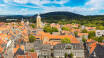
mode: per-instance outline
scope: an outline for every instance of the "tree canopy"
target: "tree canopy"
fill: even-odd
[[[89,34],[88,37],[90,39],[95,37],[95,31],[89,31],[88,34]]]
[[[63,38],[65,39],[61,39],[61,43],[71,43],[70,38]]]
[[[36,26],[36,25],[32,23],[32,24],[29,25],[33,28],[37,27]]]
[[[48,25],[49,26],[46,26],[43,28],[44,32],[49,32],[50,33],[54,32],[58,32],[58,29],[56,27],[52,27]]]
[[[99,36],[101,37],[94,37],[94,41],[95,40],[99,42],[103,42],[104,38],[104,36]]]
[[[70,31],[71,30],[67,27],[62,27],[61,29],[66,31]]]
[[[88,32],[85,28],[84,30],[83,28],[82,33],[87,33]]]
[[[36,40],[35,36],[31,35],[29,35],[29,42],[31,43],[35,41]]]

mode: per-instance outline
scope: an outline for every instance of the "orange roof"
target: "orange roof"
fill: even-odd
[[[88,33],[78,33],[78,36],[88,35]]]
[[[20,58],[38,58],[37,53],[33,52],[28,52],[26,53],[24,54],[26,55],[18,55],[15,57]]]
[[[37,53],[35,52],[28,52],[24,54],[27,55],[28,57],[28,55],[32,57],[30,58],[38,58]]]
[[[23,55],[18,55],[17,58],[25,58],[25,56]]]
[[[15,54],[20,47],[23,51],[24,50],[24,46],[22,45],[16,45],[16,48],[13,49]]]
[[[26,55],[25,58],[32,58],[32,56]]]
[[[85,28],[89,31],[91,29],[96,29],[96,27],[87,27]]]
[[[4,52],[3,51],[3,48],[0,47],[0,53]]]
[[[45,36],[46,37],[48,42],[49,40],[50,39],[61,39],[66,38],[70,38],[72,44],[73,43],[79,43],[81,42],[77,40],[74,36],[70,35],[53,35],[48,33],[42,32],[38,33],[40,34],[40,36],[36,36],[36,37],[42,39],[40,40],[44,40]]]
[[[104,43],[99,43],[100,45],[104,45]]]
[[[37,53],[33,52],[31,52],[28,54],[32,56],[32,58],[38,58]]]
[[[96,44],[99,42],[96,42],[92,43],[90,46],[89,44],[90,50],[90,54],[93,52],[96,46]]]
[[[20,47],[23,51],[24,49],[24,45],[21,45]]]
[[[93,41],[95,40],[89,39],[85,42],[95,42]]]

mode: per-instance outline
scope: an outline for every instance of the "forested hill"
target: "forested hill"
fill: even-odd
[[[66,12],[62,11],[64,12],[51,12],[39,15],[42,17],[42,18],[50,20],[55,20],[68,19],[79,19],[85,17],[83,15],[77,14],[70,12]],[[35,18],[37,15],[34,15]]]
[[[55,22],[63,20],[104,20],[104,15],[98,15],[90,16],[86,16],[74,13],[70,12],[60,11],[56,11],[58,12],[52,12],[41,14],[39,15],[42,17],[42,21],[53,22]],[[6,15],[0,16],[0,21],[7,21],[5,20],[10,18],[11,19],[15,18],[21,20],[22,18],[27,19],[28,19],[32,22],[33,22],[37,21],[35,20],[37,15],[38,14],[31,16],[15,15],[5,16]]]
[[[89,16],[91,15],[87,16],[86,16],[74,13],[70,12],[60,11],[62,12],[51,12],[39,15],[42,17],[43,21],[53,21],[66,20],[103,20],[104,19],[104,15],[97,15]],[[34,15],[33,18],[34,18],[38,15]]]

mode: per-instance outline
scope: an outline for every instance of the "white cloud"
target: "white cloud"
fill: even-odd
[[[47,0],[4,0],[5,3],[9,3],[13,2],[23,4],[30,3],[38,5],[41,5],[49,3],[50,3],[63,4],[68,2],[70,0],[62,0],[58,1],[54,0],[55,1]]]
[[[0,7],[6,7],[8,5],[2,4],[0,4]]]
[[[85,6],[89,6],[93,9],[91,10],[99,10],[104,9],[103,7],[104,5],[104,0],[91,0],[85,4],[87,5]]]
[[[23,6],[29,8],[35,8],[33,9],[38,8],[44,9],[40,11],[35,10],[31,10],[31,11],[28,9],[24,9],[24,8],[20,10],[17,10],[16,13],[14,12],[16,14],[32,14],[36,12],[41,12],[42,13],[47,12],[60,11],[68,11],[72,12],[86,15],[91,14],[89,15],[98,13],[99,10],[104,10],[103,5],[104,7],[104,2],[103,4],[104,0],[89,0],[84,6],[80,7],[73,7],[67,6],[69,7],[63,6],[61,5],[63,5],[69,1],[71,0],[59,0],[61,1],[53,0],[54,1],[46,0],[4,0],[4,2],[12,5],[13,6],[18,6],[16,7],[21,6]],[[47,4],[50,3],[60,4],[62,7],[58,7],[54,6],[49,7],[43,6],[43,4]],[[38,5],[36,6],[26,5],[27,3],[32,3],[30,4]],[[13,2],[17,3],[21,3],[19,4],[18,5],[13,3]],[[3,10],[2,14],[3,12],[5,13],[7,12],[5,12]],[[0,6],[4,6],[2,5],[0,5]]]
[[[14,2],[22,4],[24,4],[28,3],[29,0],[14,0]]]
[[[68,2],[70,0],[63,0],[59,1],[55,0],[52,2],[58,4],[63,4]]]

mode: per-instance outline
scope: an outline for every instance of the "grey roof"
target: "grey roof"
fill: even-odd
[[[32,47],[36,49],[34,50],[47,50],[51,49],[51,45],[47,44],[43,44],[42,40],[37,40],[33,43],[28,43],[26,44],[27,48],[27,49]],[[30,47],[29,48],[29,46],[30,46]]]
[[[24,55],[24,52],[20,47],[15,54],[16,55]]]
[[[58,44],[53,47],[53,49],[69,49],[78,50],[83,49],[83,46],[80,44],[71,43],[69,44]]]
[[[45,44],[46,45],[42,44],[41,45],[37,45],[33,46],[35,47],[35,50],[50,50],[51,49],[51,45]]]
[[[94,51],[97,57],[100,58],[104,58],[104,45],[97,44],[97,45]]]

